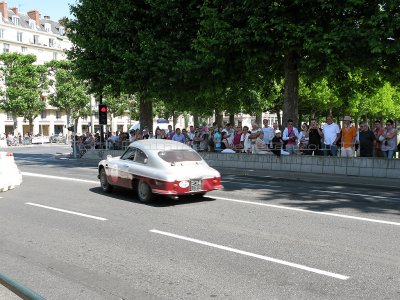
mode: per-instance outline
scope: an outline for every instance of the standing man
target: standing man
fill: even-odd
[[[282,138],[286,143],[286,150],[291,155],[296,153],[297,149],[297,142],[299,134],[298,130],[293,125],[293,120],[289,119],[287,125],[288,126],[284,129]]]
[[[323,152],[324,156],[337,156],[337,147],[336,143],[340,137],[340,129],[338,125],[334,122],[333,121],[333,116],[329,114],[326,118],[326,122],[323,127],[322,134],[323,132],[323,141],[324,143],[323,148]]]
[[[228,144],[231,146],[233,146],[233,142],[235,131],[231,126],[230,122],[229,124],[228,122],[225,126],[225,127],[222,131],[222,132],[226,132],[227,134],[226,139],[227,137]]]
[[[382,141],[380,141],[379,137],[384,134],[384,129],[382,126],[381,121],[377,120],[374,123],[374,130],[373,132],[375,136],[374,151],[374,157],[383,157],[382,151],[381,149],[382,145]]]
[[[180,128],[176,128],[175,134],[173,135],[172,140],[175,141],[183,143],[186,143],[186,138],[181,132]]]
[[[343,122],[343,127],[341,131],[341,157],[354,157],[354,152],[355,142],[357,135],[357,130],[355,126],[351,126],[351,117],[349,116],[345,116]]]
[[[262,130],[264,134],[264,138],[263,139],[268,148],[269,146],[270,148],[270,144],[272,140],[272,139],[275,135],[274,133],[274,129],[268,125],[268,119],[264,119],[263,122],[264,128],[263,126]]]
[[[365,122],[361,122],[359,126],[360,130],[359,135],[360,157],[373,157],[373,154],[375,137],[374,133],[370,130],[368,126]]]
[[[166,132],[167,138],[167,139],[172,140],[173,137],[175,133],[172,128],[172,125],[168,125],[168,131]]]
[[[192,142],[195,136],[195,132],[194,127],[192,124],[189,128],[189,132],[188,134],[190,142],[191,140],[191,144],[192,146]]]

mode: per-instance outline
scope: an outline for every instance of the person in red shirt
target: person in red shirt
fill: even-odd
[[[382,143],[379,139],[380,136],[383,135],[384,131],[384,127],[383,129],[382,126],[381,121],[377,120],[374,123],[374,127],[373,132],[375,136],[374,149],[374,157],[383,157],[382,151],[381,149]]]

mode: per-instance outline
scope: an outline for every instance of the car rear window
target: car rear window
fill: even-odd
[[[200,161],[202,160],[201,156],[199,156],[197,152],[188,150],[168,150],[166,151],[162,151],[158,152],[159,157],[163,159],[165,161],[171,163],[181,162],[190,161]]]

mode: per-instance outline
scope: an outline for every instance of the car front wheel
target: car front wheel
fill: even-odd
[[[112,192],[113,188],[113,186],[108,183],[106,173],[104,168],[102,168],[100,172],[100,182],[102,190],[107,193]]]
[[[146,203],[150,203],[153,199],[153,194],[150,187],[147,183],[142,180],[141,179],[138,183],[137,189],[137,193],[140,201]]]

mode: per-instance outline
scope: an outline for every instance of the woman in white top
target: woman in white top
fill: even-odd
[[[397,131],[393,126],[394,123],[393,120],[387,120],[385,129],[383,135],[378,138],[382,141],[382,144],[381,149],[384,157],[389,158],[393,158],[396,152],[397,142]]]

